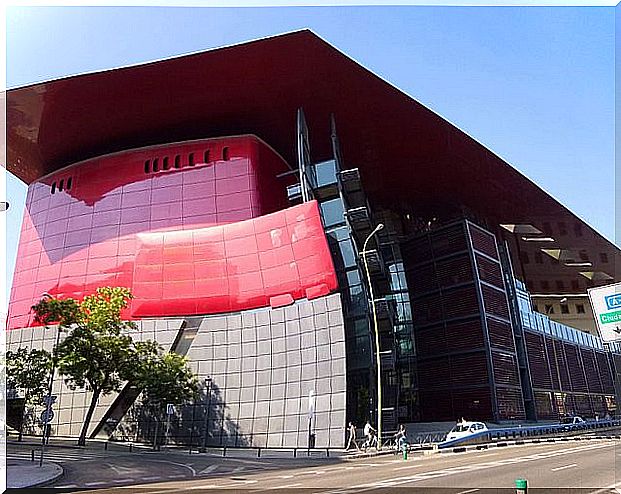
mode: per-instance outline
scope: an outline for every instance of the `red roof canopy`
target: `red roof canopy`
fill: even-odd
[[[7,91],[9,170],[27,183],[64,166],[91,157],[130,148],[189,139],[255,133],[291,163],[295,164],[295,125],[297,108],[303,107],[310,130],[313,159],[319,160],[331,157],[330,114],[334,113],[346,167],[359,167],[365,188],[371,199],[389,206],[406,205],[413,209],[461,205],[493,222],[541,224],[551,219],[572,225],[583,222],[519,172],[454,126],[358,64],[307,29],[302,31],[140,65],[55,80]],[[619,250],[593,230],[599,246],[618,256]]]

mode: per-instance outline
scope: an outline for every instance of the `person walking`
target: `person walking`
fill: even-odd
[[[360,448],[357,443],[356,438],[356,428],[354,423],[353,422],[349,422],[348,429],[349,433],[349,437],[347,445],[345,449],[347,451],[349,450],[352,445],[352,442],[358,452],[359,450],[360,452]]]

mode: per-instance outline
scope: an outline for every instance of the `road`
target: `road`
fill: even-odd
[[[602,494],[615,491],[615,486],[621,486],[621,471],[617,471],[620,453],[618,441],[592,440],[522,445],[456,454],[451,453],[425,456],[416,456],[406,460],[391,455],[350,461],[331,462],[318,466],[299,466],[271,471],[246,472],[242,474],[135,486],[131,491],[153,493],[238,491],[249,492],[283,492],[299,490],[324,494],[347,494],[355,492],[421,492],[467,494],[479,492],[515,493],[514,480],[521,477],[529,480],[529,493],[553,491],[558,494],[562,492]],[[123,491],[115,489],[97,491],[101,494]]]
[[[434,494],[515,493],[514,482],[517,478],[528,478],[530,494],[539,492],[601,494],[621,491],[621,448],[620,440],[569,441],[491,448],[487,450],[412,456],[407,460],[391,455],[345,461],[341,458],[297,458],[270,457],[224,458],[206,455],[158,454],[118,454],[65,462],[66,476],[53,485],[78,491],[82,488],[97,488],[98,494],[137,492],[160,494],[179,492],[283,492],[301,490],[311,493],[336,494],[389,492],[430,493]],[[116,485],[124,488],[109,488]]]

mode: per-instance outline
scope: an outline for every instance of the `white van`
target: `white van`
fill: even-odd
[[[479,433],[488,430],[487,426],[481,422],[477,422],[463,421],[458,423],[457,423],[455,427],[449,431],[446,440],[448,441],[463,438],[473,434]]]

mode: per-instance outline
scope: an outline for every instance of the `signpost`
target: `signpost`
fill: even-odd
[[[588,289],[588,292],[594,315],[601,338],[605,342],[621,341],[621,282],[615,284]]]

